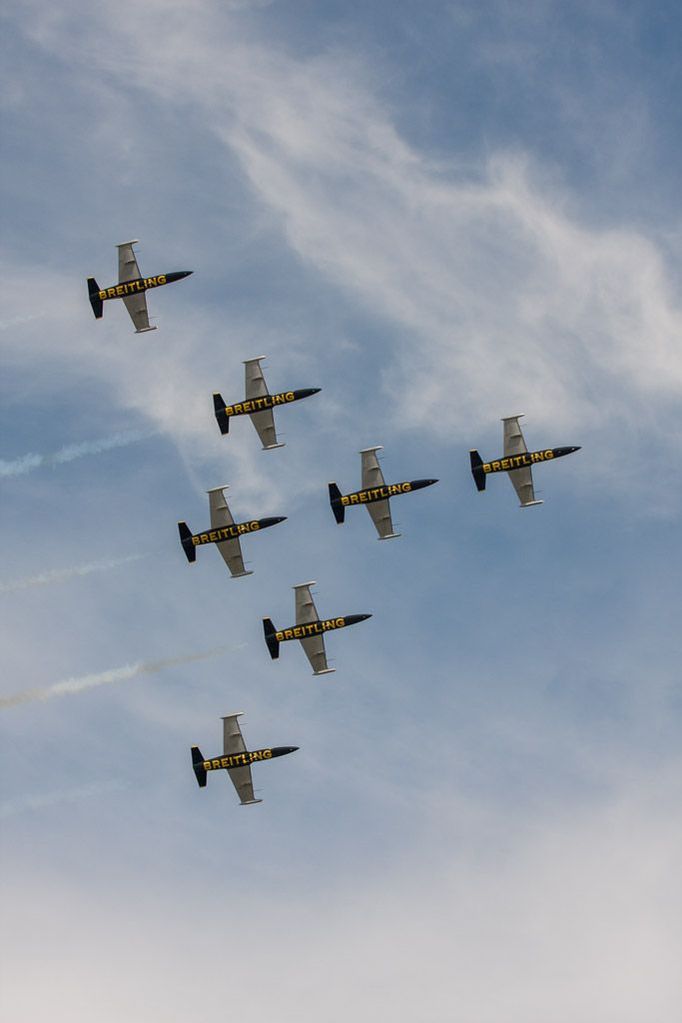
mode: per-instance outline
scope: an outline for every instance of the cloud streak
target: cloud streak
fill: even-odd
[[[96,561],[63,569],[52,570],[42,573],[5,582],[0,581],[0,594],[49,585],[77,577],[82,577],[97,572],[107,571],[146,558],[150,554],[135,554],[121,558]]]
[[[155,674],[172,667],[217,657],[231,647],[221,646],[204,651],[151,661],[142,661],[98,673],[68,679],[46,687],[30,689],[0,699],[0,709],[8,709],[25,703],[42,702],[58,696],[77,693],[89,689],[128,680],[142,675]]]

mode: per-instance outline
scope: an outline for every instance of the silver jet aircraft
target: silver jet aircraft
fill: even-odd
[[[269,394],[260,364],[267,356],[261,356],[245,361],[245,400],[227,405],[219,392],[213,395],[215,416],[223,436],[229,432],[230,420],[234,416],[249,415],[261,441],[264,450],[269,450],[284,446],[278,442],[272,409],[282,406],[318,393],[321,388],[308,388]]]
[[[118,245],[119,280],[117,284],[101,290],[95,278],[87,278],[89,299],[96,319],[103,318],[103,301],[121,298],[138,333],[158,329],[149,323],[146,295],[146,291],[183,279],[192,274],[194,271],[179,271],[158,275],[154,277],[141,277],[133,246],[139,242],[135,240]]]
[[[211,526],[209,530],[194,535],[184,521],[178,523],[181,544],[189,562],[195,562],[197,547],[207,544],[215,544],[234,579],[252,574],[252,570],[245,570],[240,540],[241,536],[253,533],[285,521],[286,517],[282,516],[256,519],[240,523],[235,523],[226,500],[225,493],[227,485],[208,490]]]
[[[343,523],[347,506],[365,505],[374,523],[380,540],[394,538],[401,535],[394,531],[391,515],[389,499],[400,494],[412,492],[437,483],[438,479],[422,479],[386,485],[376,452],[382,450],[381,446],[360,450],[362,461],[362,490],[342,496],[336,482],[328,483],[330,504],[338,525]]]
[[[241,805],[250,805],[262,802],[262,800],[255,798],[251,772],[251,765],[256,762],[264,761],[292,753],[300,748],[292,746],[267,748],[247,752],[238,721],[243,712],[239,712],[223,717],[223,755],[206,760],[197,746],[191,748],[193,769],[199,786],[205,788],[207,781],[207,772],[225,769],[237,792]]]
[[[519,421],[523,415],[503,418],[504,454],[502,458],[491,462],[483,462],[477,450],[470,450],[471,471],[479,492],[485,490],[487,476],[492,473],[507,472],[519,498],[521,507],[527,507],[543,504],[542,500],[535,499],[531,467],[539,463],[549,461],[580,450],[580,446],[568,446],[528,452]]]
[[[314,676],[329,673],[337,670],[328,666],[324,641],[324,637],[327,632],[343,628],[370,618],[372,614],[359,614],[320,620],[313,599],[310,588],[316,583],[313,581],[295,586],[296,625],[284,630],[276,630],[270,618],[263,618],[265,640],[272,659],[279,658],[279,646],[281,642],[298,639],[312,667]]]

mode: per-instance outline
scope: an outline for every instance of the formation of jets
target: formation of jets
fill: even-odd
[[[180,542],[189,563],[195,562],[198,546],[216,545],[233,579],[254,574],[245,568],[241,539],[285,521],[286,515],[235,522],[225,497],[226,485],[208,489],[210,529],[193,534],[185,521],[178,522]],[[337,524],[344,523],[346,508],[365,505],[381,541],[398,537],[393,525],[390,502],[391,498],[437,484],[435,477],[386,484],[377,455],[381,445],[361,450],[361,489],[344,495],[335,481],[328,484],[329,502]],[[228,434],[232,417],[249,415],[265,451],[285,446],[277,438],[273,410],[319,393],[320,388],[307,388],[269,393],[261,365],[265,355],[245,361],[245,399],[228,405],[220,393],[213,393],[214,413],[222,435]],[[280,643],[298,639],[316,676],[330,673],[324,640],[328,634],[373,617],[368,612],[323,619],[319,617],[311,591],[314,581],[295,585],[295,625],[278,631],[269,617],[263,618],[264,639],[272,660],[279,659]],[[485,490],[488,475],[506,471],[523,508],[544,503],[535,498],[532,467],[580,450],[578,446],[549,448],[529,452],[517,416],[503,418],[503,457],[485,463],[475,448],[470,451],[471,471],[478,491]],[[205,788],[209,771],[224,770],[234,785],[242,806],[262,802],[254,796],[251,764],[297,751],[297,746],[283,746],[247,751],[238,721],[241,712],[223,717],[223,754],[206,760],[198,747],[191,747],[193,769],[199,786]],[[94,278],[88,278],[88,295],[96,319],[102,318],[104,301],[121,297],[138,333],[155,329],[149,322],[145,292],[191,275],[192,271],[179,271],[146,278],[140,275],[132,241],[119,245],[119,284],[101,290]]]

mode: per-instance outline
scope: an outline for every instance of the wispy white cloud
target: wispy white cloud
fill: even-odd
[[[236,21],[226,44],[225,14],[206,4],[203,18],[188,18],[178,9],[159,26],[153,9],[122,17],[126,4],[115,13],[101,12],[93,23],[108,48],[72,51],[66,23],[38,17],[31,29],[51,49],[67,47],[76,60],[94,63],[158,101],[179,88],[198,119],[225,145],[226,164],[237,157],[252,189],[255,210],[269,210],[295,254],[313,274],[321,275],[385,320],[390,337],[382,353],[381,399],[395,427],[416,428],[443,439],[481,431],[504,415],[522,412],[553,442],[591,442],[598,485],[632,491],[648,484],[643,469],[655,444],[666,458],[679,449],[679,431],[671,429],[682,390],[682,310],[671,285],[664,257],[652,240],[628,225],[594,225],[581,220],[572,208],[570,193],[556,184],[556,168],[546,168],[522,153],[496,152],[465,169],[440,162],[408,145],[397,129],[389,106],[379,98],[368,71],[356,55],[337,51],[302,59],[279,48],[248,42]],[[177,360],[143,396],[148,414],[168,421],[168,401],[178,404],[179,381],[197,369]],[[141,404],[139,367],[123,381],[123,399]],[[613,445],[628,447],[628,463],[613,474]],[[186,414],[173,424],[176,438],[190,425]],[[154,33],[144,31],[146,18],[154,22]]]

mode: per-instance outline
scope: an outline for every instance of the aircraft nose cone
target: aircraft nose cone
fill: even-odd
[[[274,524],[278,524],[286,520],[288,516],[279,516],[277,517],[273,517],[273,520]]]
[[[321,392],[321,388],[317,387],[309,389],[311,397],[314,394]]]
[[[358,615],[358,620],[361,621],[366,620],[372,617],[372,613],[365,613],[367,614],[362,614]]]

